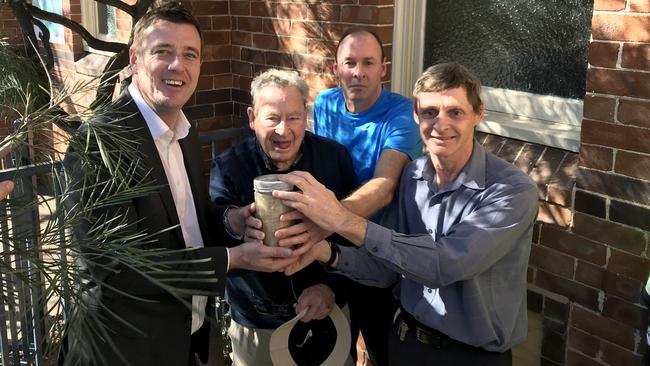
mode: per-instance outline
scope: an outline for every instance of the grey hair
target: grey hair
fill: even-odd
[[[263,88],[271,86],[281,88],[293,86],[297,88],[299,91],[303,100],[303,104],[307,106],[309,95],[309,88],[306,83],[296,71],[280,70],[271,68],[257,75],[253,80],[251,84],[251,93],[253,102],[253,106],[255,106],[257,96],[261,92]]]

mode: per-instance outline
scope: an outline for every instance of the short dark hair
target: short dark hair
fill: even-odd
[[[335,60],[339,59],[338,58],[338,54],[341,44],[348,36],[362,34],[368,34],[372,36],[377,42],[379,46],[381,53],[381,57],[380,62],[383,62],[385,57],[383,46],[383,43],[379,36],[374,32],[364,28],[358,27],[353,27],[347,29],[338,40],[335,56]]]
[[[481,82],[477,75],[467,68],[460,64],[452,62],[453,63],[442,63],[434,65],[426,69],[416,82],[413,91],[414,105],[414,109],[417,113],[417,106],[418,94],[426,92],[438,92],[459,87],[463,87],[466,92],[468,101],[472,106],[475,113],[480,113],[483,105],[480,97],[481,87]]]
[[[152,7],[149,11],[142,16],[134,26],[132,47],[140,47],[142,42],[144,31],[158,20],[162,20],[180,24],[189,24],[195,27],[201,39],[201,47],[203,44],[203,40],[200,25],[198,21],[187,8],[177,1],[164,1],[161,5]]]

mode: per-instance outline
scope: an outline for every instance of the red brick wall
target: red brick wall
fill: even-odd
[[[556,364],[579,365],[640,365],[641,355],[648,349],[645,345],[646,308],[641,304],[639,294],[650,269],[647,250],[649,241],[650,219],[650,73],[650,3],[646,0],[595,0],[592,24],[593,41],[590,46],[584,111],[572,226],[566,227],[541,223],[534,239],[529,278],[534,290],[528,301],[544,313],[546,323],[554,325],[545,328],[542,353],[545,360]],[[550,318],[546,312],[549,305],[562,310]]]
[[[0,3],[0,38],[7,38],[6,41],[10,44],[15,45],[19,45],[23,44],[22,35],[19,25],[17,21],[13,15],[12,11],[8,4],[4,3]]]

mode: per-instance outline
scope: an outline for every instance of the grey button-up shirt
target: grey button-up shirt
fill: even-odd
[[[399,189],[382,222],[382,226],[369,222],[364,247],[360,250],[342,247],[338,269],[359,282],[376,286],[387,286],[401,279],[398,289],[402,307],[421,322],[446,334],[456,340],[491,351],[504,351],[525,340],[527,334],[526,297],[526,273],[532,238],[532,231],[537,212],[537,187],[529,177],[512,165],[485,151],[481,145],[474,141],[474,148],[470,159],[456,179],[440,189],[435,185],[435,171],[429,156],[424,156],[410,163],[403,172]]]

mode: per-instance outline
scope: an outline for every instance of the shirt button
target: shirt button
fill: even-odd
[[[374,253],[375,253],[379,250],[378,249],[377,247],[373,247],[372,249],[371,247],[371,251]]]
[[[429,292],[427,293],[432,293],[432,289],[429,288],[427,291]]]
[[[432,234],[433,230],[432,232],[432,229],[428,229],[427,232],[430,234]]]

